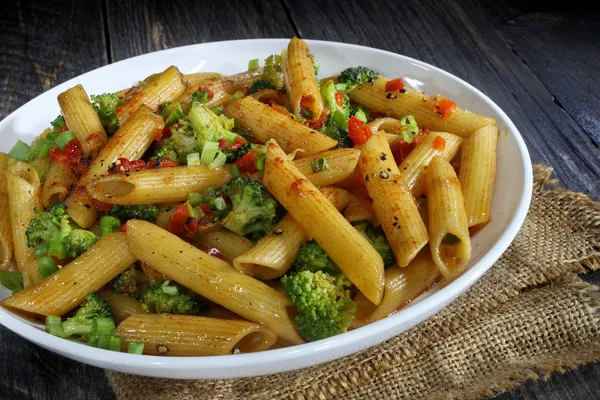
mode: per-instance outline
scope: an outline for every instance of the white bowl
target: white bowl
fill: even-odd
[[[75,360],[111,370],[156,377],[205,379],[246,377],[281,372],[310,366],[340,358],[375,345],[413,327],[439,311],[463,293],[483,275],[509,246],[523,223],[530,203],[532,187],[532,170],[529,155],[521,135],[508,117],[495,103],[474,87],[447,72],[420,61],[385,51],[353,45],[319,41],[307,41],[321,66],[320,76],[331,76],[349,66],[366,65],[390,77],[405,77],[406,82],[414,88],[432,94],[441,93],[456,101],[459,106],[496,119],[501,133],[498,143],[497,174],[494,191],[491,222],[473,238],[473,252],[470,264],[464,274],[450,284],[437,287],[392,316],[350,332],[327,339],[292,347],[251,354],[189,358],[146,356],[113,352],[94,348],[47,334],[37,326],[0,307],[0,323],[21,336],[45,348]],[[0,123],[0,151],[8,151],[18,138],[28,143],[47,127],[60,111],[56,99],[58,94],[77,84],[82,84],[90,95],[120,90],[170,65],[177,65],[183,73],[213,71],[230,74],[245,70],[250,59],[257,58],[263,59],[271,54],[279,52],[288,45],[288,39],[266,39],[219,42],[194,45],[156,52],[111,64],[80,76],[51,89],[24,105]],[[0,299],[11,294],[0,286]]]

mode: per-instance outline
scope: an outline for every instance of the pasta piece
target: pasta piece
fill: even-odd
[[[226,229],[222,229],[212,233],[198,235],[195,241],[202,248],[206,250],[212,248],[218,249],[224,260],[230,263],[237,257],[252,248],[253,244],[251,241]]]
[[[480,129],[473,133],[470,138],[466,140],[462,148],[459,175],[459,180],[461,184],[462,193],[465,200],[465,210],[469,227],[489,222],[491,217],[490,213],[492,196],[496,172],[496,150],[498,133],[498,129],[493,126],[488,126]]]
[[[141,106],[118,130],[110,139],[95,158],[84,175],[82,175],[78,183],[79,186],[84,186],[96,179],[107,174],[111,166],[120,158],[124,158],[130,160],[135,160],[140,159],[155,139],[157,133],[160,133],[164,127],[163,119],[146,106]]]
[[[423,195],[424,187],[424,181],[425,171],[432,158],[438,155],[449,161],[455,157],[459,150],[463,140],[457,136],[443,132],[430,132],[424,140],[414,149],[410,153],[402,162],[399,167],[402,176],[411,190],[413,197],[418,198]]]
[[[280,277],[286,273],[292,265],[301,244],[310,239],[301,225],[288,213],[273,229],[271,233],[262,238],[256,245],[235,258],[233,262],[234,267],[243,273],[266,280],[274,279]],[[331,187],[325,187],[320,190],[326,198],[339,210],[343,209],[350,201],[350,194],[342,189]]]
[[[61,316],[79,305],[87,294],[97,291],[137,260],[129,249],[125,233],[118,232],[104,236],[93,246],[79,257],[67,265],[37,284],[27,287],[22,291],[1,301],[1,305],[41,315],[47,315]]]
[[[70,194],[65,199],[66,210],[70,217],[81,227],[87,229],[98,219],[99,214],[94,200],[86,190],[85,187],[79,187],[72,190]]]
[[[263,143],[270,139],[275,139],[286,152],[290,153],[299,149],[304,150],[297,156],[302,157],[328,150],[336,146],[337,142],[326,135],[293,120],[289,117],[262,103],[250,96],[246,96],[227,105],[224,109],[225,114],[237,121],[252,132],[254,141]]]
[[[41,202],[41,190],[39,177],[33,167],[25,163],[17,161],[12,164],[7,170],[6,174],[8,194],[8,205],[14,255],[17,269],[22,273],[24,287],[28,287],[37,283],[40,279],[37,262],[33,258],[34,249],[27,246],[26,231],[29,225],[30,220],[35,217],[34,209],[42,209]]]
[[[315,74],[312,57],[309,49],[306,43],[301,39],[294,37],[290,42],[287,49],[284,73],[285,86],[294,114],[308,119],[319,120],[323,111],[323,102]],[[303,109],[311,110],[308,115]]]
[[[173,101],[179,97],[184,91],[186,86],[182,79],[182,75],[175,66],[169,66],[166,70],[150,79],[139,92],[134,93],[127,101],[117,109],[117,116],[121,126],[140,106],[144,105],[148,106],[151,110],[156,112],[161,104]]]
[[[143,354],[170,356],[211,356],[233,354],[235,347],[242,353],[248,353],[267,350],[277,342],[277,334],[261,325],[241,320],[229,320],[199,316],[156,314],[140,314],[129,317],[116,328],[115,336],[123,338],[122,350],[126,349],[129,342],[144,342]]]
[[[183,74],[183,81],[187,82],[187,86],[195,88],[197,90],[199,86],[203,85],[205,83],[211,79],[219,79],[224,76],[220,74],[215,72],[199,72],[201,73]]]
[[[232,93],[238,90],[250,87],[254,83],[259,80],[263,78],[263,67],[251,70],[242,72],[227,77],[232,84]]]
[[[360,151],[356,149],[346,148],[332,150],[316,154],[312,156],[295,160],[294,163],[301,173],[305,176],[317,187],[333,185],[349,177],[355,169],[360,155]],[[313,166],[314,163],[322,162],[326,162],[327,168],[320,171]]]
[[[383,293],[383,261],[381,257],[369,243],[338,211],[313,184],[304,177],[274,140],[269,140],[265,161],[265,172],[263,183],[274,197],[281,203],[309,235],[313,237],[356,287],[375,304],[379,304]]]
[[[41,183],[44,183],[47,178],[50,168],[53,163],[49,154],[45,157],[41,158],[35,158],[28,163],[34,166],[40,178]]]
[[[127,235],[131,251],[143,261],[151,265],[156,271],[161,272],[173,280],[183,284],[191,290],[255,323],[261,323],[279,335],[295,343],[302,343],[288,314],[287,309],[291,304],[288,299],[261,282],[237,271],[225,261],[207,254],[174,235],[149,222],[130,219],[127,224]]]
[[[0,272],[7,270],[11,262],[13,251],[13,246],[11,226],[9,214],[8,186],[6,173],[8,166],[8,161],[10,157],[6,154],[0,152],[0,216],[2,216],[0,219]]]
[[[225,104],[233,100],[231,94],[235,91],[233,82],[226,77],[217,74],[212,76],[210,76],[201,81],[191,82],[182,94],[175,100],[181,103],[183,107],[187,107],[191,104],[194,94],[201,88],[205,88],[210,91],[212,91],[212,96],[205,105],[210,108]]]
[[[355,190],[351,195],[351,200],[345,209],[343,214],[346,219],[350,222],[368,221],[378,227],[380,224],[372,205],[372,201],[366,189],[364,188]]]
[[[442,158],[438,156],[433,158],[427,171],[426,180],[426,188],[428,200],[430,248],[433,259],[446,279],[451,280],[461,274],[466,267],[470,258],[471,246],[466,215],[464,207],[464,200],[460,188],[460,183],[452,166]]]
[[[419,214],[416,203],[394,160],[389,144],[383,134],[377,132],[363,146],[359,166],[364,177],[366,188],[373,203],[373,209],[389,242],[399,266],[406,267],[409,263],[428,242],[427,230]]]
[[[71,165],[66,163],[59,163],[55,162],[51,164],[42,189],[42,202],[45,208],[56,202],[64,200],[69,191],[77,181],[77,178],[72,169]]]
[[[137,314],[142,314],[144,313],[141,302],[134,299],[127,295],[113,293],[112,291],[106,288],[101,288],[97,293],[108,303],[112,311],[116,324],[120,323],[131,316]]]
[[[103,177],[96,180],[87,185],[87,189],[91,196],[97,200],[111,204],[141,204],[185,201],[189,193],[196,192],[202,192],[211,187],[222,186],[232,178],[230,167],[221,167],[212,169],[207,166],[183,166],[178,167],[142,170],[129,172],[125,174],[116,174]]]
[[[376,306],[367,299],[364,295],[360,294],[354,299],[357,309],[351,327],[352,329],[360,327],[384,318],[410,303],[415,298],[428,289],[436,282],[440,279],[439,269],[432,259],[428,249],[424,249],[415,257],[407,267],[403,268],[396,266],[387,269],[385,273],[385,290],[383,298],[380,304]]]
[[[413,115],[418,123],[432,130],[447,132],[463,137],[469,137],[475,130],[488,125],[495,125],[496,120],[457,107],[451,116],[442,118],[437,109],[438,103],[444,99],[441,95],[428,96],[422,93],[407,89],[405,93],[395,92],[389,96],[386,91],[386,85],[390,78],[380,77],[372,82],[360,85],[350,92],[351,100],[370,109],[398,118],[409,114]]]
[[[81,85],[77,85],[58,96],[58,101],[67,126],[76,139],[81,143],[83,153],[86,155],[94,153],[107,142],[107,135],[94,107],[91,103],[87,94]]]

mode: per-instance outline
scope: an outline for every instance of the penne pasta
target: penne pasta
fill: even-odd
[[[224,109],[225,114],[239,122],[243,126],[252,132],[254,142],[263,143],[270,139],[275,139],[286,152],[290,153],[299,149],[303,150],[298,156],[303,157],[328,150],[336,146],[337,142],[326,135],[297,122],[267,105],[262,103],[250,96],[246,96],[227,105]]]
[[[39,177],[35,170],[29,165],[25,163],[17,161],[12,164],[6,171],[6,175],[8,194],[8,205],[9,215],[12,237],[13,249],[16,267],[22,274],[24,287],[28,287],[35,284],[40,281],[37,262],[33,258],[34,249],[27,246],[27,239],[25,233],[29,225],[30,220],[35,217],[35,209],[41,210],[41,190]]]
[[[154,113],[151,109],[146,106],[141,106],[117,131],[94,159],[86,172],[81,177],[78,183],[79,186],[84,186],[96,179],[107,174],[112,165],[120,158],[124,158],[128,160],[135,160],[140,159],[155,139],[157,133],[160,133],[164,127],[163,119]]]
[[[345,209],[343,214],[346,219],[350,222],[368,221],[378,227],[380,224],[372,205],[372,201],[366,189],[362,188],[363,189],[357,189],[352,192],[350,201]]]
[[[85,187],[78,187],[73,189],[65,199],[66,210],[70,217],[82,228],[89,228],[98,218],[99,214],[94,200],[86,190]]]
[[[424,179],[426,169],[432,158],[438,155],[449,161],[455,157],[459,150],[463,140],[458,136],[443,132],[430,132],[424,140],[414,149],[410,153],[402,162],[399,167],[402,176],[410,188],[414,198],[420,198],[424,191]]]
[[[459,173],[459,179],[463,196],[465,201],[465,210],[469,227],[489,222],[491,217],[490,210],[496,171],[496,150],[498,133],[498,129],[493,126],[488,126],[475,131],[465,142],[462,148]]]
[[[438,156],[433,158],[428,168],[426,178],[426,189],[428,201],[430,248],[433,259],[446,279],[451,280],[461,274],[466,267],[470,258],[471,246],[467,221],[464,206],[464,200],[460,188],[460,183],[452,166],[442,158]]]
[[[256,245],[235,258],[233,262],[234,267],[239,271],[251,276],[266,280],[278,278],[285,274],[293,264],[300,245],[310,238],[299,223],[288,213],[273,229],[271,233],[262,238]],[[343,209],[350,202],[350,194],[342,189],[331,187],[325,187],[320,190],[326,198],[339,210]]]
[[[365,181],[365,185],[369,195],[373,202],[373,209],[390,244],[399,266],[406,267],[410,262],[428,242],[427,230],[419,214],[416,203],[394,160],[389,144],[383,134],[377,132],[363,146],[359,162],[359,166]]]
[[[350,280],[371,301],[376,304],[380,302],[383,292],[383,261],[381,257],[375,250],[338,211],[313,184],[303,176],[274,140],[269,140],[265,163],[265,173],[263,182],[272,195],[281,203],[309,235],[313,237]]]
[[[77,177],[74,173],[70,164],[53,162],[49,169],[44,183],[42,187],[41,197],[44,207],[47,207],[56,202],[64,200],[67,195],[77,181]]]
[[[89,183],[86,188],[94,199],[111,204],[136,204],[163,203],[185,201],[189,193],[196,192],[202,192],[211,187],[216,187],[226,184],[232,177],[230,167],[221,167],[212,169],[207,166],[183,166],[178,167],[143,170],[105,176]]]
[[[238,90],[250,87],[254,83],[259,80],[263,78],[263,69],[264,68],[260,67],[255,69],[242,72],[228,76],[228,78],[232,85],[232,93]]]
[[[93,246],[79,257],[39,283],[32,285],[0,302],[2,306],[42,315],[49,315],[60,316],[78,306],[89,293],[95,292],[137,260],[129,249],[125,233],[113,233],[103,237]]]
[[[304,176],[305,176],[317,187],[334,185],[352,175],[356,167],[360,155],[360,151],[356,149],[346,148],[332,150],[296,160],[294,162],[296,166]],[[325,162],[328,167],[320,171],[316,169],[313,164],[317,162]]]
[[[123,294],[115,294],[113,291],[106,288],[102,288],[97,292],[110,306],[116,324],[120,323],[131,316],[137,314],[142,314],[144,313],[141,302]]]
[[[323,111],[323,101],[321,96],[319,86],[315,74],[312,57],[309,49],[305,42],[301,39],[295,37],[290,40],[286,54],[284,73],[285,86],[292,109],[295,115],[309,119],[319,120]]]
[[[115,331],[115,336],[123,338],[122,348],[126,349],[129,342],[144,342],[143,354],[170,356],[212,356],[233,354],[234,350],[244,353],[248,353],[266,350],[272,347],[277,341],[277,334],[261,325],[241,320],[229,320],[199,316],[156,314],[138,314],[130,317],[121,323]]]
[[[13,243],[10,219],[10,210],[9,206],[7,177],[8,161],[10,157],[6,154],[0,152],[0,235],[0,272],[6,271],[10,265],[13,253]]]
[[[117,114],[119,125],[122,125],[129,117],[135,113],[140,106],[145,105],[149,107],[152,111],[156,112],[161,104],[173,101],[179,97],[185,90],[186,86],[178,69],[174,66],[170,66],[166,70],[150,79],[139,92],[133,93],[129,99],[117,109]]]
[[[221,229],[217,231],[199,235],[195,240],[195,243],[199,244],[202,249],[207,250],[211,248],[216,248],[221,254],[224,260],[230,263],[237,257],[250,249],[253,245],[251,241],[226,229]]]
[[[403,268],[396,266],[388,268],[385,273],[385,289],[383,298],[380,304],[377,306],[370,302],[364,295],[360,294],[354,299],[357,308],[351,328],[357,328],[384,318],[410,303],[415,298],[424,292],[440,279],[440,272],[436,265],[432,259],[428,249],[423,249],[411,262],[407,267]]]
[[[58,101],[67,126],[73,135],[81,144],[82,150],[85,155],[96,153],[107,141],[107,135],[94,107],[91,103],[88,95],[81,85],[77,85],[58,96]]]
[[[414,116],[418,123],[434,131],[448,132],[463,137],[469,137],[475,130],[488,125],[495,125],[495,120],[457,107],[450,117],[442,117],[437,109],[439,102],[444,99],[441,95],[428,96],[422,93],[407,89],[404,93],[398,92],[388,95],[385,88],[390,79],[385,77],[381,77],[370,82],[360,85],[350,92],[350,97],[352,101],[379,112],[396,118],[400,118],[409,114]]]
[[[148,222],[130,219],[127,223],[127,235],[131,251],[143,261],[151,265],[156,271],[161,272],[173,280],[185,285],[191,290],[253,322],[263,324],[277,334],[295,343],[302,343],[286,310],[291,304],[289,300],[263,283],[237,271],[225,261],[212,257],[174,235]]]

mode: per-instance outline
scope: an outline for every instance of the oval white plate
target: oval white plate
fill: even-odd
[[[517,129],[504,112],[491,100],[472,86],[445,71],[413,59],[385,51],[352,45],[319,41],[308,41],[311,50],[321,65],[320,76],[331,76],[350,66],[365,65],[391,77],[403,76],[408,84],[415,89],[432,94],[441,93],[456,101],[459,106],[495,118],[501,133],[498,142],[497,175],[494,192],[491,222],[473,238],[473,253],[470,265],[463,275],[447,286],[440,285],[394,315],[372,324],[332,338],[297,346],[258,353],[227,356],[182,358],[133,355],[97,349],[46,334],[36,326],[0,307],[0,323],[25,338],[43,347],[72,359],[107,369],[148,376],[172,378],[234,378],[281,372],[315,365],[351,354],[382,342],[416,325],[439,311],[463,293],[487,271],[511,243],[523,223],[531,200],[532,180],[531,162],[524,142]],[[0,150],[7,152],[18,138],[28,143],[47,127],[60,111],[56,99],[58,94],[77,84],[82,84],[89,94],[117,91],[171,65],[177,65],[183,73],[214,71],[229,74],[245,70],[249,59],[258,58],[262,60],[270,54],[278,53],[289,44],[287,39],[267,39],[220,42],[195,45],[161,51],[129,59],[100,68],[59,85],[29,102],[0,122]],[[0,286],[0,298],[8,297],[9,292]]]

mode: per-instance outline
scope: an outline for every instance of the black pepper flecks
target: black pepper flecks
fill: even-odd
[[[369,174],[365,175],[365,182],[368,182],[369,180],[369,175],[367,175]]]
[[[393,97],[392,93],[391,92],[387,92],[389,93],[386,93],[386,98],[388,99],[392,99]]]
[[[383,162],[384,161],[387,159],[387,155],[383,152],[382,151],[380,158]]]
[[[387,179],[389,178],[389,174],[387,172],[383,171],[381,171],[379,175],[382,179]]]
[[[388,170],[386,171],[391,172],[391,169],[389,168],[386,169]]]
[[[405,88],[403,88],[399,90],[401,93],[406,93],[407,91],[407,89]]]

